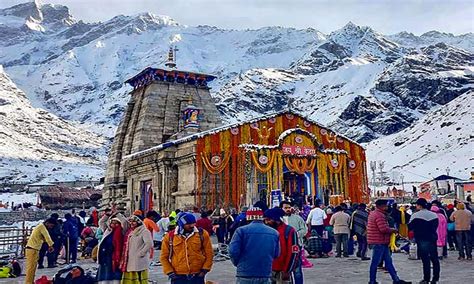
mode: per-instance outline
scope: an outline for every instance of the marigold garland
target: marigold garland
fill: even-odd
[[[275,159],[276,151],[271,151],[270,149],[270,156],[267,165],[263,166],[262,166],[259,161],[259,156],[257,155],[257,151],[255,151],[251,152],[251,155],[253,163],[255,166],[260,172],[265,173],[269,171],[272,167]]]
[[[204,165],[206,168],[210,173],[215,175],[220,173],[224,170],[228,163],[230,159],[230,153],[224,153],[224,158],[221,163],[217,166],[213,166],[210,162],[207,156],[203,153],[201,153],[202,160]]]
[[[311,172],[313,171],[316,164],[316,160],[315,159],[311,159],[310,163],[308,165],[308,159],[306,158],[296,158],[284,157],[285,164],[290,171],[295,172],[299,174],[305,174],[305,172]]]

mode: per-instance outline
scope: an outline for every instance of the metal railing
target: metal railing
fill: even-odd
[[[4,227],[0,227],[0,256],[14,256],[15,258],[24,257],[24,251],[28,237],[31,236],[32,228],[5,227]]]

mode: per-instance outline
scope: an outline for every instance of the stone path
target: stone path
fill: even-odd
[[[371,261],[361,261],[354,257],[338,259],[332,257],[327,259],[310,259],[314,267],[303,270],[304,274],[305,282],[310,284],[325,283],[331,284],[336,283],[368,283],[368,268]],[[474,283],[474,262],[462,261],[457,261],[457,253],[451,252],[450,257],[441,261],[441,279],[440,283],[455,283],[459,284],[470,283]],[[401,278],[416,283],[422,279],[422,268],[421,261],[412,260],[408,260],[407,255],[398,253],[393,255],[395,265]],[[210,280],[217,284],[226,284],[235,283],[235,269],[229,261],[215,263],[212,270],[208,275],[207,280]],[[163,275],[161,267],[152,267],[150,271],[150,278],[158,284],[167,283],[167,277]],[[42,269],[37,271],[37,278],[42,275],[46,275],[51,277],[59,270],[57,269]],[[377,276],[379,283],[392,283],[388,273],[379,272]],[[0,283],[23,283],[24,277],[13,279],[0,279]],[[81,260],[80,265],[86,269],[97,266],[90,260]]]

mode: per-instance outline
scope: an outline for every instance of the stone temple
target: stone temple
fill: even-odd
[[[288,109],[254,118],[241,123],[222,125],[220,115],[210,94],[208,83],[216,78],[212,75],[178,70],[173,59],[173,51],[171,48],[167,68],[147,68],[127,81],[133,88],[124,116],[117,130],[109,155],[103,195],[102,206],[116,206],[121,210],[132,212],[137,209],[162,211],[196,205],[210,209],[221,208],[236,208],[262,201],[271,206],[289,195],[300,203],[318,198],[327,203],[335,203],[347,199],[355,202],[368,201],[369,196],[367,181],[365,150],[357,143],[323,126]]]

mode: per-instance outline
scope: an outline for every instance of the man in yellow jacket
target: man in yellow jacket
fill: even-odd
[[[48,229],[52,229],[57,223],[56,219],[48,218],[44,223],[40,224],[34,228],[31,235],[28,240],[25,251],[26,263],[26,271],[25,284],[30,284],[34,283],[34,280],[38,262],[39,256],[39,252],[44,242],[45,242],[49,245],[48,251],[51,252],[54,250],[53,245],[54,243],[51,238],[48,232]]]
[[[177,217],[177,228],[164,236],[162,243],[160,259],[164,273],[168,275],[172,284],[200,284],[204,283],[205,276],[211,269],[213,261],[213,251],[210,237],[207,231],[195,227],[196,219],[191,213],[180,213]]]

